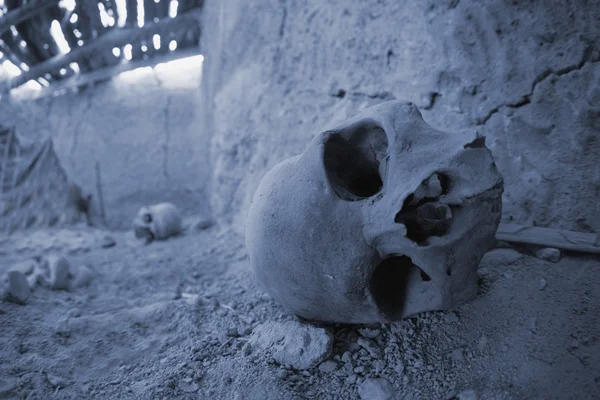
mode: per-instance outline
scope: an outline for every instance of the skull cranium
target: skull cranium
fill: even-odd
[[[137,238],[144,238],[148,241],[157,240],[163,240],[180,233],[182,226],[182,217],[180,211],[175,205],[167,202],[143,207],[139,211],[133,223],[134,231]]]
[[[456,134],[439,131],[427,124],[414,104],[404,101],[390,101],[367,109],[333,129],[317,135],[303,154],[281,162],[265,175],[253,199],[246,230],[246,243],[250,261],[258,279],[274,298],[299,316],[313,320],[344,323],[368,323],[395,320],[426,311],[452,308],[471,299],[477,293],[477,266],[485,251],[491,246],[500,219],[503,181],[483,138],[472,134]]]

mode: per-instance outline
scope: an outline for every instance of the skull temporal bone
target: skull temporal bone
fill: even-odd
[[[420,312],[452,308],[470,300],[477,292],[477,266],[485,251],[491,246],[500,218],[503,181],[482,138],[473,135],[445,133],[428,126],[412,102],[390,101],[367,109],[333,129],[317,135],[303,154],[281,162],[265,175],[253,199],[248,218],[246,243],[250,261],[260,282],[275,299],[299,316],[312,320],[345,323],[368,323],[397,320]]]

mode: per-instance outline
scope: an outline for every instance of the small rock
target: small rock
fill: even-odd
[[[186,382],[185,380],[181,380],[178,384],[179,389],[186,393],[193,393],[198,391],[199,387],[194,381]]]
[[[559,249],[555,248],[543,248],[536,251],[535,252],[535,256],[538,258],[555,263],[561,260],[561,252]]]
[[[358,392],[360,399],[365,400],[391,400],[396,398],[395,391],[393,387],[390,382],[386,379],[382,378],[376,379],[367,379],[359,385]]]
[[[17,388],[17,379],[13,378],[8,378],[4,379],[0,379],[0,396],[3,398],[9,394],[14,390]]]
[[[238,331],[238,329],[234,327],[227,329],[227,336],[230,337],[234,338],[239,336]]]
[[[464,359],[464,355],[462,347],[457,349],[454,349],[451,354],[451,356],[453,364],[459,363],[463,361]]]
[[[378,359],[382,357],[382,353],[381,351],[371,340],[363,338],[358,338],[357,343],[366,350],[372,358]]]
[[[481,336],[479,340],[478,341],[477,345],[479,350],[482,351],[486,348],[488,341],[486,336]]]
[[[358,374],[362,374],[365,370],[364,366],[359,366],[355,368],[354,367],[354,372]]]
[[[532,317],[529,321],[529,327],[530,331],[535,333],[537,328],[537,317]]]
[[[252,350],[252,347],[250,343],[247,343],[243,346],[242,351],[243,355],[247,356],[251,354]]]
[[[357,378],[357,376],[355,375],[351,375],[346,378],[346,382],[349,384],[354,384],[356,382]]]
[[[29,283],[27,279],[23,273],[19,271],[9,271],[7,275],[7,286],[5,295],[9,301],[13,302],[17,304],[24,305],[30,297],[31,293],[31,289]]]
[[[453,313],[451,313],[444,316],[444,319],[446,323],[455,323],[459,322],[459,320],[458,316]]]
[[[330,360],[329,360],[322,362],[318,367],[321,372],[325,373],[329,373],[334,371],[338,368],[338,364],[334,361]]]
[[[547,281],[543,278],[542,277],[539,281],[538,288],[539,290],[543,290],[545,289],[547,285]]]
[[[61,256],[50,256],[46,261],[49,273],[49,277],[47,277],[46,282],[52,289],[57,290],[68,290],[69,286],[70,271],[70,267],[69,262],[65,257]]]
[[[471,389],[461,391],[457,396],[457,400],[476,400],[478,399],[478,395],[475,391]]]
[[[67,387],[69,384],[68,380],[65,379],[61,377],[49,374],[46,375],[47,379],[50,384],[54,387],[63,388]]]
[[[508,265],[512,264],[521,259],[523,255],[517,251],[513,249],[507,248],[497,248],[499,249],[494,249],[486,253],[485,254],[480,263],[481,266],[493,267],[503,265]]]
[[[380,335],[380,332],[382,332],[378,329],[374,329],[362,328],[364,329],[359,329],[358,332],[364,337],[369,339],[373,339]]]
[[[104,236],[102,240],[101,241],[101,247],[107,249],[116,246],[116,241],[110,236]]]
[[[195,223],[195,229],[200,230],[205,230],[209,228],[214,225],[214,221],[211,219],[202,219]]]
[[[85,287],[89,285],[93,279],[94,274],[89,268],[85,266],[81,266],[78,270],[70,286],[71,290],[75,289]]]
[[[25,260],[27,261],[22,261],[12,265],[9,267],[9,271],[18,271],[20,272],[24,275],[30,275],[34,271],[36,264],[35,260]]]
[[[286,321],[284,322],[266,322],[256,327],[249,339],[249,342],[253,348],[261,348],[271,352],[273,357],[279,364],[290,364],[293,368],[301,370],[312,368],[329,357],[332,351],[333,341],[332,335],[325,329],[301,323],[297,321]]]

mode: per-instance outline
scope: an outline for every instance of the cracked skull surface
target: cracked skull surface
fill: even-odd
[[[396,100],[370,107],[335,128],[317,135],[302,154],[279,163],[264,176],[253,199],[246,230],[246,243],[250,261],[260,282],[275,299],[297,315],[310,320],[343,323],[370,323],[396,320],[426,311],[449,309],[469,301],[477,294],[477,266],[486,250],[493,244],[501,213],[503,180],[483,139],[475,133],[463,134],[442,132],[426,124],[414,103]]]

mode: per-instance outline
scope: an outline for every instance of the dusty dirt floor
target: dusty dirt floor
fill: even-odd
[[[0,303],[0,399],[297,399],[600,399],[600,260],[596,257],[566,254],[556,264],[502,248],[488,253],[480,265],[480,294],[473,302],[450,312],[430,312],[411,319],[385,325],[308,327],[333,337],[332,353],[314,355],[319,364],[301,371],[292,365],[297,354],[312,357],[311,340],[288,344],[284,352],[295,346],[304,348],[296,354],[288,354],[291,364],[280,364],[269,350],[249,345],[259,325],[297,319],[272,301],[255,283],[246,256],[242,239],[226,227],[215,225],[205,230],[192,231],[170,240],[144,245],[129,232],[105,232],[84,227],[21,233],[0,239],[0,272],[3,277],[14,262],[59,251],[68,257],[72,271],[86,265],[94,274],[89,286],[66,291],[37,286],[25,306],[6,301]]]

